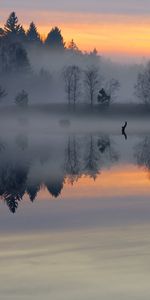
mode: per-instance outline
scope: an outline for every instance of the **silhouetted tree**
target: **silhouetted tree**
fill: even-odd
[[[18,107],[23,108],[27,107],[28,105],[29,100],[28,97],[28,93],[23,90],[19,93],[18,94],[15,99],[15,102]]]
[[[107,106],[109,106],[111,102],[115,99],[116,93],[119,89],[120,88],[120,84],[118,80],[114,79],[112,79],[110,80],[105,83],[105,87],[100,90],[98,96],[98,100],[99,104]]]
[[[135,91],[136,95],[144,104],[149,106],[150,104],[150,60],[148,63],[138,75],[137,82],[135,86]]]
[[[68,46],[68,50],[72,52],[79,53],[81,52],[76,44],[73,39],[69,42]]]
[[[107,93],[106,94],[106,90],[103,88],[99,91],[97,99],[99,104],[105,106],[109,106],[111,100],[111,96]]]
[[[86,94],[90,100],[91,106],[92,106],[97,95],[98,91],[98,87],[100,83],[100,79],[99,72],[98,68],[94,67],[96,66],[92,66],[90,67],[86,70],[85,70],[84,74],[85,78],[84,79]]]
[[[12,12],[9,17],[5,25],[4,26],[5,36],[9,38],[9,42],[10,40],[12,41],[13,39],[13,42],[17,39],[20,27],[20,25],[18,23],[18,19],[15,12]]]
[[[36,45],[41,43],[40,34],[39,34],[37,29],[34,23],[32,21],[26,35],[27,37],[27,41],[30,43],[32,43],[32,45]]]
[[[27,39],[26,33],[23,27],[24,26],[20,26],[20,27],[18,31],[18,38],[19,42],[24,43],[26,43]]]
[[[57,27],[53,28],[52,29],[49,33],[45,41],[45,44],[49,49],[57,51],[61,51],[65,49],[65,45],[62,34],[61,35],[61,30]]]

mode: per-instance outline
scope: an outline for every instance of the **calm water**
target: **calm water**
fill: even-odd
[[[38,130],[33,134],[29,131],[16,132],[9,130],[7,134],[1,134],[0,143],[0,193],[1,197],[0,212],[0,299],[22,300],[31,299],[73,300],[82,299],[103,300],[150,299],[150,180],[150,136],[143,134],[138,135],[130,134],[127,140],[119,133],[110,135],[99,133],[49,133],[45,131],[40,134]]]

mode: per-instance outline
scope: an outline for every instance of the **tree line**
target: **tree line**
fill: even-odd
[[[86,62],[86,67],[83,68],[76,63],[68,63],[61,71],[60,79],[63,83],[64,90],[66,94],[66,99],[69,105],[73,104],[75,106],[79,99],[84,96],[92,106],[95,104],[109,106],[116,96],[116,92],[120,89],[120,84],[118,80],[114,78],[108,80],[104,78],[100,69],[100,59],[95,48],[91,53],[84,53],[80,51],[73,39],[71,41],[67,47],[61,32],[61,29],[57,27],[52,28],[45,39],[43,41],[34,22],[30,23],[29,28],[25,31],[24,27],[19,22],[15,12],[12,12],[5,23],[3,28],[0,28],[0,75],[5,77],[14,74],[17,76],[23,75],[27,76],[23,79],[27,81],[36,80],[36,85],[42,87],[44,91],[46,86],[50,86],[52,79],[52,75],[48,70],[43,69],[39,72],[39,76],[35,76],[32,64],[29,59],[28,53],[30,49],[38,48],[39,49],[48,51],[50,55],[56,54],[62,55],[63,60],[63,53],[73,53],[78,58],[82,57]],[[135,93],[138,98],[143,101],[146,105],[150,105],[150,63],[148,63],[138,76],[136,85],[135,86]],[[29,93],[23,89],[16,94],[14,101],[18,106],[23,107],[27,106],[29,102]],[[7,96],[8,92],[0,83],[0,100]]]

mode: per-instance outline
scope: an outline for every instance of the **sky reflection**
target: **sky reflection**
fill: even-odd
[[[0,188],[2,199],[0,205],[0,265],[0,294],[3,299],[20,300],[38,300],[50,298],[54,300],[79,299],[89,299],[123,300],[127,298],[150,300],[149,282],[150,240],[149,236],[150,226],[150,203],[149,196],[150,192],[149,165],[149,137],[129,137],[127,141],[118,136],[111,136],[96,134],[43,135],[41,145],[41,135],[33,136],[29,134],[15,134],[15,137],[11,132],[11,138],[6,136],[1,138],[0,157]],[[6,197],[11,199],[12,195],[21,197],[15,214],[11,213]],[[60,194],[56,196],[54,192],[60,181],[62,177]],[[36,196],[31,200],[31,186]]]

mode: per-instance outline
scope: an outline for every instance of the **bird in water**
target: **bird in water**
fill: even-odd
[[[125,131],[125,130],[127,126],[127,120],[124,125],[123,127],[122,125],[122,135],[124,135],[125,139],[127,139],[127,135]]]

